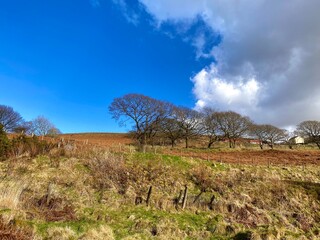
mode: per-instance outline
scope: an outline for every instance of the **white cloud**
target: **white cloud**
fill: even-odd
[[[194,77],[192,79],[194,86],[193,91],[198,100],[196,104],[196,108],[200,108],[208,106],[213,106],[218,109],[228,109],[240,112],[244,114],[248,114],[245,109],[251,108],[255,108],[257,104],[256,100],[257,100],[259,92],[263,86],[253,78],[246,79],[240,78],[229,81],[221,77],[218,72],[217,68],[213,65],[209,66],[211,67],[202,70]]]
[[[222,43],[208,51],[204,51],[204,47],[211,39],[199,32],[194,36],[190,36],[192,45],[197,49],[196,57],[214,57],[216,61],[199,72],[192,80],[194,84],[193,91],[197,100],[197,107],[206,106],[212,106],[224,110],[231,109],[238,110],[245,113],[258,122],[267,122],[281,126],[294,125],[303,120],[310,119],[320,119],[320,111],[318,111],[320,102],[320,27],[319,0],[293,0],[289,1],[269,0],[166,0],[160,1],[148,0],[139,0],[153,16],[159,24],[170,23],[178,27],[187,24],[191,24],[200,17],[212,30],[222,35]]]

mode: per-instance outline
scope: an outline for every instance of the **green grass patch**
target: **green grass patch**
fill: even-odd
[[[81,220],[79,221],[56,222],[45,222],[31,221],[27,224],[35,228],[37,233],[43,237],[46,238],[48,229],[55,227],[59,227],[64,228],[68,227],[71,229],[79,236],[87,231],[92,228],[97,228],[100,224],[101,226],[102,222],[86,220]]]

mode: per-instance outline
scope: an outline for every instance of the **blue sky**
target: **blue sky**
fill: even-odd
[[[192,83],[189,79],[208,63],[209,59],[196,59],[196,49],[190,45],[183,34],[179,33],[169,25],[158,28],[154,27],[155,21],[133,0],[128,7],[139,8],[139,22],[131,22],[124,13],[121,6],[111,1],[102,1],[98,6],[89,0],[50,0],[46,1],[34,0],[26,1],[14,1],[0,1],[0,80],[1,84],[0,103],[11,106],[27,120],[31,120],[39,115],[43,115],[49,119],[60,129],[64,132],[76,132],[127,131],[119,126],[110,116],[107,108],[114,98],[129,93],[141,93],[155,98],[169,101],[179,105],[193,107],[195,102],[192,92]],[[200,22],[188,31],[196,31],[204,26]]]
[[[130,93],[139,93],[180,105],[200,110],[204,107],[211,107],[219,111],[232,110],[247,116],[258,123],[275,125],[279,127],[291,127],[305,120],[320,120],[320,55],[319,0],[294,1],[264,0],[257,1],[245,0],[102,0],[12,0],[0,2],[0,104],[11,106],[27,120],[31,120],[39,115],[45,116],[64,132],[116,132],[125,131],[131,128],[120,128],[108,113],[108,107],[114,98]]]

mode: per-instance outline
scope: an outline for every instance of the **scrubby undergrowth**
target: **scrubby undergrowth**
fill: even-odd
[[[231,165],[193,158],[150,153],[112,153],[108,151],[96,149],[85,153],[61,156],[55,153],[48,156],[27,157],[0,162],[0,213],[1,217],[0,228],[0,237],[4,234],[12,234],[11,239],[20,239],[24,232],[25,239],[298,239],[320,239],[320,167],[315,165],[301,166],[254,166],[238,164]]]

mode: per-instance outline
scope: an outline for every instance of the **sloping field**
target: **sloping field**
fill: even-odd
[[[39,139],[22,138],[13,146],[14,153],[11,157],[0,162],[0,239],[37,239],[42,240],[57,239],[61,240],[74,239],[84,240],[98,239],[123,240],[136,239],[188,239],[192,240],[205,239],[320,239],[320,170],[319,159],[320,151],[301,148],[294,150],[285,150],[286,146],[280,146],[275,150],[240,149],[230,149],[223,145],[216,146],[212,149],[198,148],[185,149],[182,145],[172,149],[166,146],[147,147],[145,153],[137,151],[135,145],[125,145],[132,142],[126,134],[68,134],[53,138],[46,137],[45,140],[54,144],[46,144]]]
[[[311,164],[320,165],[320,151],[316,150],[257,150],[251,150],[244,149],[236,151],[221,150],[220,152],[214,151],[216,152],[195,152],[182,150],[175,150],[167,151],[174,155],[180,155],[184,157],[191,157],[203,159],[217,161],[215,162],[233,163],[258,164],[283,164],[298,165]]]
[[[241,163],[257,165],[256,164],[270,165],[275,164],[303,165],[307,164],[320,165],[320,150],[307,150],[302,148],[293,150],[289,150],[277,149],[273,150],[269,149],[264,150],[250,149],[241,149],[231,150],[228,148],[203,149],[192,149],[194,148],[187,149],[183,148],[183,144],[177,148],[173,149],[169,147],[156,147],[156,151],[172,155],[186,157],[191,157],[215,161],[215,162],[234,163],[234,164]],[[134,144],[134,140],[127,134],[123,133],[81,133],[77,134],[65,134],[58,136],[65,141],[71,141],[79,144],[94,145],[112,148],[112,147],[116,148],[120,145],[127,145]],[[154,151],[154,149],[149,149],[150,151]]]
[[[66,141],[74,141],[80,143],[92,145],[104,146],[108,147],[112,147],[119,144],[128,145],[133,143],[133,141],[128,134],[122,133],[78,133],[74,134],[63,134],[59,136],[60,139],[64,139]]]

